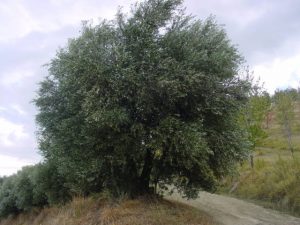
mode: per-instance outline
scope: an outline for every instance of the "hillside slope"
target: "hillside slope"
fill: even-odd
[[[11,216],[8,218],[0,221],[0,225],[190,225],[216,225],[211,218],[204,213],[190,206],[165,200],[149,200],[145,199],[135,200],[126,200],[116,203],[117,202],[106,201],[100,198],[97,199],[89,197],[91,198],[76,198],[70,203],[64,206],[58,207],[47,208],[40,210],[33,210],[29,213],[24,213],[17,216]]]
[[[250,162],[245,162],[239,169],[238,175],[225,178],[224,185],[222,192],[245,199],[250,199],[264,206],[290,213],[297,216],[300,216],[300,181],[299,177],[300,171],[300,103],[296,101],[294,104],[294,113],[295,115],[291,124],[292,137],[291,138],[294,151],[293,156],[288,147],[288,141],[284,134],[283,129],[278,120],[275,109],[271,113],[269,126],[265,130],[268,136],[268,137],[257,146],[254,156],[254,168],[251,169]]]

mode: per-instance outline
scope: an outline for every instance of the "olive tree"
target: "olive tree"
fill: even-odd
[[[67,186],[76,193],[86,194],[106,189],[116,194],[125,193],[133,195],[149,193],[153,186],[157,185],[177,188],[179,192],[189,197],[195,196],[199,189],[214,190],[217,179],[227,173],[237,161],[247,157],[248,152],[245,143],[245,134],[237,122],[238,114],[242,106],[247,101],[249,82],[239,78],[238,73],[243,60],[235,46],[231,43],[222,27],[211,17],[203,21],[185,15],[181,0],[148,0],[134,6],[128,16],[118,11],[115,20],[102,22],[95,26],[85,22],[79,37],[69,40],[68,45],[58,51],[56,56],[49,64],[49,75],[41,84],[35,102],[39,111],[36,119],[39,125],[39,144],[45,159],[57,165],[58,172],[67,178]]]

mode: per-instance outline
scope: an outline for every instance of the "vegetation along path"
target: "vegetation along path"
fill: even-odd
[[[205,192],[201,192],[198,199],[192,200],[188,200],[181,198],[178,194],[174,194],[171,196],[165,197],[170,200],[175,200],[195,207],[209,214],[218,222],[224,225],[300,225],[300,218],[293,217],[276,211],[274,210],[266,209],[260,206],[240,200],[233,198]]]

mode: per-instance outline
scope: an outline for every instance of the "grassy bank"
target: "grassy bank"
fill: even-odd
[[[21,214],[17,216],[11,216],[8,218],[0,221],[0,225],[99,225],[180,225],[213,225],[215,224],[211,218],[200,211],[194,208],[181,204],[164,200],[151,200],[147,199],[129,200],[123,200],[119,202],[114,202],[97,198],[88,197],[90,198],[76,198],[71,202],[65,206],[46,208]]]

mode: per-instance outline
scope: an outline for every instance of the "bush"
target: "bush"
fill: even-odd
[[[20,171],[16,174],[12,176],[3,178],[0,179],[0,217],[4,217],[8,215],[24,211],[28,211],[34,207],[41,207],[50,204],[50,205],[54,204],[63,203],[67,201],[71,198],[70,190],[65,187],[65,181],[64,177],[59,174],[55,166],[49,163],[44,163],[31,166],[25,167]]]
[[[29,168],[25,168],[17,174],[14,186],[13,188],[15,196],[16,196],[16,205],[20,211],[26,211],[30,210],[33,205],[33,185],[29,177],[30,170],[31,168],[27,167]]]
[[[59,173],[57,169],[57,167],[50,163],[44,163],[46,164],[42,164],[38,165],[38,168],[35,179],[37,184],[36,188],[36,192],[38,193],[42,193],[46,196],[47,202],[47,203],[51,205],[55,204],[64,203],[69,200],[71,199],[71,197],[70,190],[66,187],[65,182],[65,178],[61,175]]]
[[[14,191],[15,182],[16,176],[10,176],[12,177],[4,178],[0,190],[0,217],[4,217],[10,214],[16,213],[20,211],[16,205],[16,197]]]

